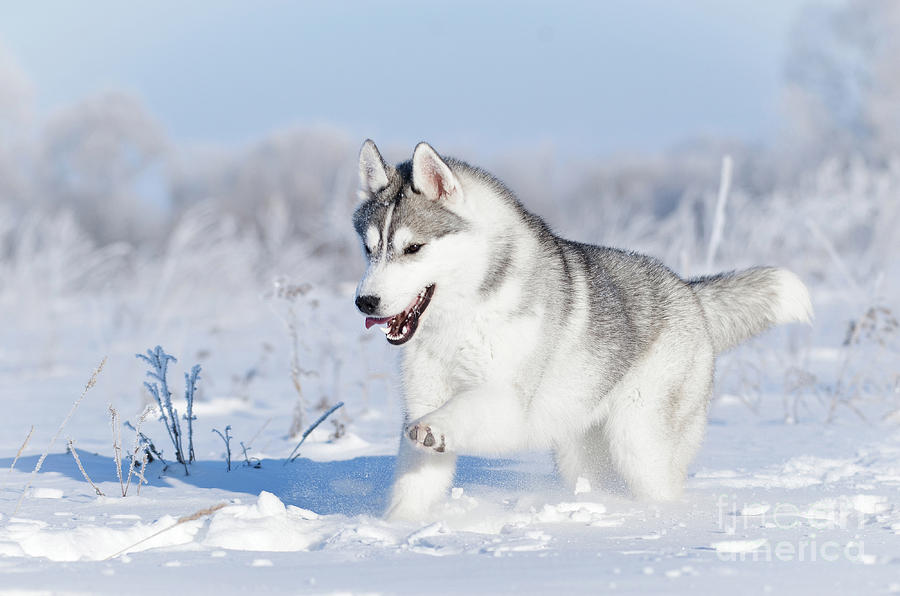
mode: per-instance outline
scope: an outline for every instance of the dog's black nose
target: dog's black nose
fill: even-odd
[[[368,295],[364,296],[358,296],[355,301],[356,305],[361,312],[368,315],[373,315],[378,307],[380,300],[379,296]]]

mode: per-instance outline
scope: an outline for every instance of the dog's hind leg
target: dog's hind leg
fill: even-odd
[[[705,425],[708,400],[712,384],[713,360],[712,345],[703,337],[682,332],[665,335],[649,349],[641,362],[632,367],[613,392],[606,397],[608,404],[603,427],[614,465],[629,491],[637,498],[662,501],[677,498],[682,492],[688,465],[701,444]]]
[[[649,400],[656,401],[656,397],[641,394],[630,397],[635,402],[619,405],[607,418],[604,431],[609,442],[611,458],[628,491],[636,498],[644,500],[663,501],[677,498],[682,491],[684,476],[683,470],[675,468],[673,460],[674,438],[670,433],[658,404],[646,404]]]
[[[691,367],[680,374],[677,381],[672,378],[666,383],[653,382],[640,387],[633,387],[630,394],[617,396],[617,404],[611,408],[604,427],[614,465],[631,493],[637,498],[662,501],[677,498],[682,492],[688,465],[701,444],[706,424],[707,401],[711,384],[711,367]]]
[[[713,366],[711,356],[709,360],[701,359],[695,365],[680,388],[671,420],[676,438],[672,453],[672,466],[678,470],[682,477],[686,476],[688,466],[699,450],[706,432],[709,405],[713,382]]]
[[[399,519],[419,521],[427,519],[432,506],[443,499],[453,480],[456,467],[456,456],[450,453],[438,454],[429,453],[415,448],[403,437],[398,454],[391,500],[385,516],[391,519]]]

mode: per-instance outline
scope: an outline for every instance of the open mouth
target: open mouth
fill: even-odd
[[[385,333],[388,342],[394,345],[400,345],[411,339],[417,328],[420,317],[430,302],[436,286],[432,284],[422,290],[405,310],[394,316],[385,318],[367,317],[365,323],[367,329],[375,325],[386,325],[380,329]]]

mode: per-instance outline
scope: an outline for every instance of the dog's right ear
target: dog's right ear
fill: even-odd
[[[379,191],[387,186],[389,182],[387,170],[387,167],[378,149],[375,144],[371,139],[367,139],[362,145],[359,156],[359,190],[358,195],[361,200],[366,200]]]
[[[420,192],[432,200],[438,200],[460,196],[460,185],[452,170],[447,164],[428,143],[420,142],[415,148],[412,160],[412,179],[414,187]]]

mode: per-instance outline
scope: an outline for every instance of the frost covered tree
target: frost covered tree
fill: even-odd
[[[314,255],[334,256],[335,251],[346,251],[347,215],[355,205],[356,145],[342,133],[329,129],[289,129],[274,133],[248,149],[237,154],[213,156],[203,167],[197,167],[195,162],[181,158],[173,177],[172,200],[175,210],[182,211],[201,201],[214,200],[222,211],[236,218],[240,225],[254,230],[270,253],[276,254],[291,237],[307,243]]]
[[[32,86],[28,77],[8,52],[0,44],[0,206],[17,206],[20,210],[27,194],[28,180],[24,173],[27,167],[28,139],[32,117]]]
[[[900,3],[893,0],[853,0],[837,6],[815,5],[804,9],[795,24],[786,65],[786,101],[789,150],[800,149],[807,158],[820,159],[834,153],[857,154],[878,161],[900,152],[900,62],[897,58],[900,54]]]
[[[104,243],[119,240],[146,240],[156,235],[164,206],[166,189],[164,163],[166,141],[162,130],[135,99],[121,93],[108,93],[63,109],[49,120],[41,135],[36,175],[41,184],[39,195],[43,201],[53,207],[69,209],[77,214],[80,224],[97,240]]]

